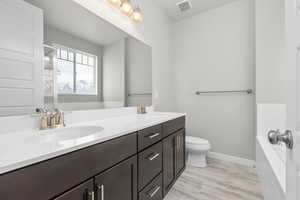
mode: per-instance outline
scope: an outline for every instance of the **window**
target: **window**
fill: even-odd
[[[57,49],[57,72],[58,94],[74,94],[93,95],[98,95],[97,88],[97,63],[98,59],[97,56],[93,55],[77,50],[72,49],[58,45],[55,45]]]

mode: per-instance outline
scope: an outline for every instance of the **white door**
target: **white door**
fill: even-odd
[[[43,15],[42,10],[31,5],[22,0],[0,0],[0,74],[0,116],[24,114],[33,113],[35,108],[43,106],[43,96],[42,92],[43,84],[42,80],[43,64]]]
[[[300,165],[300,95],[300,0],[285,0],[285,43],[286,41],[285,50],[285,62],[286,74],[282,76],[286,76],[286,91],[287,117],[287,128],[286,132],[279,133],[275,134],[275,138],[269,137],[269,139],[276,139],[272,141],[274,143],[278,142],[277,139],[281,140],[282,143],[287,143],[286,160],[286,200],[300,200],[300,173],[299,169]],[[292,138],[288,138],[288,133],[292,134]]]
[[[286,178],[287,200],[300,200],[300,180],[299,176],[300,156],[300,150],[299,152],[300,144],[300,0],[285,0],[285,23],[286,29],[285,33],[286,43],[286,57],[287,79],[287,129],[291,130],[293,135],[294,144],[292,149],[287,149],[286,172]]]

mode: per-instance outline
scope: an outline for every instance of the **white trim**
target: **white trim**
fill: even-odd
[[[272,165],[273,165],[268,158],[267,151],[269,151],[270,150],[266,149],[266,144],[262,143],[261,139],[257,138],[256,143],[256,158],[257,166],[256,164],[257,169],[256,169],[263,191],[264,199],[267,200],[281,200],[286,199],[285,197],[286,195],[275,171]],[[279,166],[275,166],[279,168],[281,167]],[[286,172],[283,169],[282,172]],[[275,152],[272,153],[276,154]],[[268,147],[271,148],[273,147]]]
[[[243,165],[253,167],[255,167],[256,164],[254,160],[251,160],[243,158],[233,156],[224,154],[223,153],[209,152],[208,153],[207,157],[217,159],[230,162]]]

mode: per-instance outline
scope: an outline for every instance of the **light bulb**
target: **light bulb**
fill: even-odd
[[[120,8],[121,12],[128,16],[130,16],[132,14],[133,10],[132,6],[129,0],[124,0],[122,3]]]
[[[143,17],[140,9],[139,7],[135,9],[132,13],[130,17],[134,22],[142,22],[143,21]]]
[[[109,3],[115,6],[120,6],[122,4],[121,0],[107,0]]]

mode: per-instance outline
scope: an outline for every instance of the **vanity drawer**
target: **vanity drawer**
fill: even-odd
[[[139,167],[138,171],[139,175],[138,177],[139,181],[139,191],[144,187],[156,176],[162,171],[162,142],[159,143],[145,150],[138,155],[138,161]]]
[[[157,142],[162,139],[162,125],[156,125],[158,126],[153,126],[142,130],[138,132],[138,150],[140,151]]]
[[[176,119],[175,119],[164,123],[163,126],[163,137],[166,137],[175,132],[185,127],[185,117],[181,117]]]
[[[160,174],[139,193],[139,200],[161,200],[163,199],[162,188],[162,174]]]
[[[50,199],[66,191],[82,182],[91,178],[97,174],[109,168],[127,158],[137,153],[137,137],[136,133],[131,134],[98,144],[76,151],[33,165],[8,173],[0,175],[0,200],[11,200],[26,199],[43,200]]]

